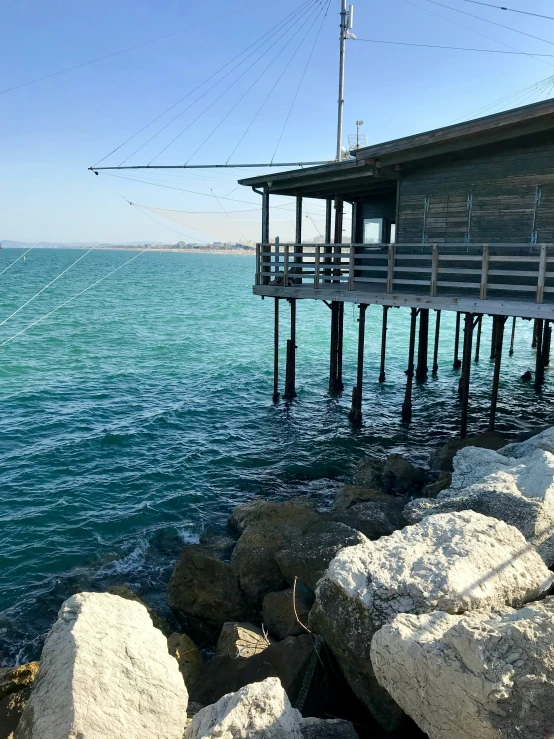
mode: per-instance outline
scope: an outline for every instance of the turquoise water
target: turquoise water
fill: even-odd
[[[152,252],[144,255],[0,349],[0,664],[35,657],[63,599],[77,590],[127,582],[160,606],[171,566],[184,542],[195,541],[204,527],[222,528],[233,504],[258,496],[285,496],[308,492],[323,504],[352,472],[356,460],[367,451],[401,451],[423,464],[436,441],[455,434],[459,416],[456,373],[452,368],[453,316],[443,316],[439,375],[414,390],[414,422],[408,427],[399,422],[407,354],[408,310],[390,311],[387,383],[378,386],[381,308],[368,310],[363,428],[353,431],[348,422],[349,401],[355,374],[357,323],[354,307],[346,305],[344,375],[346,390],[342,397],[329,397],[327,387],[330,312],[324,304],[298,303],[298,399],[292,403],[271,403],[273,304],[252,296],[253,257]],[[499,428],[509,430],[549,422],[552,396],[548,382],[541,398],[519,380],[521,373],[534,365],[529,323],[519,322],[514,357],[505,356],[499,406]],[[128,251],[94,251],[0,329],[0,343],[130,258]],[[84,252],[76,250],[33,250],[0,278],[0,323]],[[470,433],[485,429],[492,368],[489,360],[490,322],[487,318],[483,332],[482,361],[473,368]],[[22,252],[0,250],[0,272]],[[282,335],[285,339],[287,310],[282,306]]]

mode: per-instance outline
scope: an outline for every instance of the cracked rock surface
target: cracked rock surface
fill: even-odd
[[[401,710],[376,681],[370,658],[370,642],[376,632],[400,613],[422,614],[438,610],[453,614],[467,611],[516,607],[545,594],[554,578],[534,548],[530,547],[517,529],[493,518],[471,511],[433,515],[416,524],[378,540],[343,549],[331,563],[324,578],[319,582],[309,622],[310,628],[322,635],[337,659],[350,687],[384,727],[390,731],[399,725]]]
[[[451,486],[440,492],[435,500],[416,499],[405,507],[404,516],[411,524],[433,514],[470,509],[496,518],[516,527],[537,549],[547,565],[554,565],[554,454],[538,446],[541,442],[537,440],[534,447],[529,444],[540,437],[535,437],[527,442],[507,447],[500,453],[492,450],[470,447],[460,450],[454,459],[454,469]],[[504,451],[510,449],[518,455],[522,446],[530,453],[526,456],[506,457]]]
[[[59,618],[49,633],[43,649],[38,677],[24,710],[15,735],[16,739],[143,739],[182,739],[186,718],[188,695],[175,659],[168,654],[166,637],[155,627],[144,605],[106,593],[81,593],[66,600],[59,611]]]
[[[420,615],[403,614],[377,632],[372,641],[371,656],[377,678],[397,702],[432,739],[547,739],[554,735],[554,643],[551,638],[554,628],[554,598],[550,597],[543,601],[529,604],[517,611],[507,608],[499,613],[474,613],[463,615],[452,615],[442,612]]]

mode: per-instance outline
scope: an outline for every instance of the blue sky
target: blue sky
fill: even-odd
[[[25,241],[168,241],[222,238],[221,219],[242,219],[229,227],[228,238],[258,238],[257,213],[230,214],[258,206],[257,196],[242,189],[232,192],[240,172],[147,174],[145,178],[200,194],[94,175],[86,170],[300,6],[300,0],[262,3],[251,0],[214,0],[203,5],[180,0],[56,1],[23,0],[13,4],[4,3],[2,12],[0,90],[185,28],[189,30],[129,52],[0,95],[1,238]],[[554,59],[429,49],[349,41],[347,49],[345,135],[354,131],[358,117],[371,143],[448,124],[554,73]],[[224,86],[246,70],[246,63],[127,162],[147,163],[208,105],[213,106],[155,161],[161,163],[184,163],[226,114],[230,115],[191,162],[225,162],[290,59],[288,68],[231,161],[265,161],[272,156],[322,17],[308,7],[306,14],[262,59],[250,58],[250,68],[227,94]],[[359,38],[509,50],[502,43],[524,52],[554,54],[554,46],[420,0],[363,0],[355,5],[355,32]],[[329,159],[334,157],[336,120],[339,0],[333,0],[275,159],[287,161]],[[501,11],[458,0],[440,0],[445,4],[554,42],[554,21]],[[131,207],[107,183],[133,202],[157,208],[208,212],[198,216],[178,215],[179,223]],[[104,162],[118,164],[171,118],[170,114]],[[554,16],[551,0],[511,0],[510,7]],[[284,208],[274,211],[272,232],[292,236],[292,212]],[[273,57],[275,61],[249,93],[248,88]],[[321,227],[320,207],[312,205],[313,219]],[[514,101],[531,103],[540,90]],[[308,238],[317,233],[311,221],[306,222]],[[297,30],[297,34],[277,57],[277,52]],[[178,114],[194,96],[172,111]]]

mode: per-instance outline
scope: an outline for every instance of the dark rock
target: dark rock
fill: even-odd
[[[14,733],[26,703],[30,695],[31,687],[29,686],[6,696],[0,700],[0,739],[13,739]]]
[[[402,512],[407,502],[403,499],[388,495],[386,500],[356,504],[342,513],[336,513],[327,514],[327,518],[343,524],[362,533],[368,538],[372,540],[378,539],[382,536],[387,536],[397,530],[404,528],[407,524]]]
[[[0,700],[6,696],[21,690],[32,685],[38,674],[39,666],[39,662],[33,662],[13,668],[0,668]]]
[[[237,576],[230,565],[221,561],[197,544],[184,549],[176,565],[167,588],[168,604],[189,633],[200,642],[215,641],[223,624],[228,621],[237,621],[248,620],[249,609],[243,594],[240,589]]]
[[[248,522],[238,542],[231,559],[231,564],[239,579],[240,586],[255,606],[259,606],[264,596],[269,592],[280,590],[287,585],[274,556],[288,545],[298,541],[309,527],[321,518],[310,506],[291,502],[267,506],[259,506],[255,514],[248,517]]]
[[[295,594],[292,588],[277,592],[267,594],[263,600],[262,615],[264,626],[272,635],[281,640],[289,636],[297,636],[306,632],[298,621],[295,614],[295,604],[297,617],[303,624],[307,623],[309,613],[315,599],[314,593],[308,588],[301,584],[297,584]]]
[[[360,532],[340,522],[329,520],[323,520],[309,527],[302,538],[277,553],[275,557],[281,571],[289,585],[293,585],[295,578],[314,591],[318,581],[323,575],[331,561],[342,548],[360,543],[363,539]]]
[[[231,536],[218,533],[208,527],[201,534],[199,540],[199,544],[216,556],[225,560],[229,559],[235,546],[237,541],[236,537]]]
[[[453,472],[453,459],[459,450],[468,446],[472,446],[494,450],[498,450],[507,444],[509,440],[506,436],[497,432],[485,432],[485,433],[463,439],[452,439],[442,446],[437,449],[432,455],[431,460],[431,464],[434,469],[449,472]]]
[[[303,718],[301,724],[301,731],[303,739],[358,739],[358,736],[351,722],[338,719],[326,720],[315,718]]]
[[[525,382],[530,382],[532,379],[533,375],[531,371],[529,370],[528,370],[521,375],[521,380]]]
[[[158,629],[167,637],[168,637],[172,634],[173,630],[170,625],[153,610],[136,592],[126,585],[123,584],[110,587],[107,592],[125,599],[137,602],[145,607],[152,620],[154,627]]]
[[[379,489],[381,485],[384,462],[379,458],[368,457],[359,461],[355,470],[353,482],[355,486],[370,488]]]
[[[399,495],[415,494],[420,491],[425,481],[425,473],[414,465],[400,454],[392,454],[387,457],[383,471],[383,490],[388,493]]]
[[[313,512],[313,502],[307,496],[298,496],[286,501],[253,500],[235,507],[229,519],[228,524],[230,528],[240,534],[244,532],[248,525],[255,523],[271,521],[277,523],[288,521],[293,517],[302,516],[307,510]]]
[[[306,634],[295,638],[290,637],[279,643],[269,647],[259,654],[247,659],[239,659],[229,656],[216,656],[205,665],[200,678],[190,693],[189,697],[191,701],[207,705],[214,703],[227,693],[235,692],[250,683],[262,681],[269,677],[278,677],[290,700],[294,704],[302,687],[304,676],[311,662],[313,647],[311,638]]]
[[[370,488],[357,485],[345,485],[337,495],[333,504],[333,510],[341,512],[358,503],[362,502],[377,501],[381,501],[387,499],[387,494],[380,491],[374,488]]]
[[[168,651],[177,661],[186,686],[189,691],[197,680],[202,670],[203,664],[203,659],[201,653],[192,640],[186,634],[173,633],[168,638]]]
[[[430,482],[422,488],[422,497],[435,498],[443,490],[451,486],[452,480],[452,473],[448,472],[443,472],[434,482]]]
[[[260,653],[269,646],[275,643],[270,637],[266,637],[261,629],[250,623],[244,623],[230,622],[223,625],[217,644],[216,651],[216,656],[223,656],[228,655],[233,657],[248,658]]]

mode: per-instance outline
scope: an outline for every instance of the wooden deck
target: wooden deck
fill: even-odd
[[[256,254],[256,273],[254,291],[256,295],[278,298],[310,299],[401,307],[411,307],[482,314],[554,320],[554,244],[423,244],[347,244],[258,244]]]

